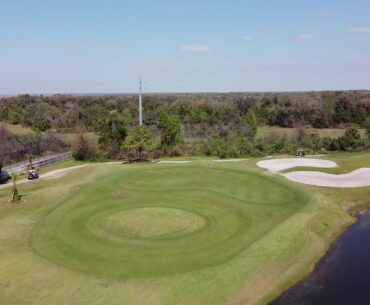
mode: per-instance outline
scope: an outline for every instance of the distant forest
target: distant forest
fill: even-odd
[[[326,139],[317,140],[315,135],[304,135],[304,127],[322,128],[361,128],[370,129],[370,91],[339,91],[335,92],[278,93],[257,94],[237,93],[213,94],[147,94],[144,99],[144,122],[153,138],[159,142],[145,148],[158,154],[175,155],[203,153],[209,155],[215,155],[223,157],[274,152],[292,151],[293,147],[306,146],[312,150],[349,150],[367,146],[366,142],[352,144]],[[105,148],[100,152],[110,157],[116,157],[122,153],[123,144],[129,133],[138,124],[138,97],[134,95],[80,96],[65,95],[43,96],[22,95],[13,97],[0,98],[0,121],[28,126],[42,133],[52,129],[62,132],[92,131],[100,135],[99,146]],[[297,134],[294,140],[283,138],[277,135],[262,142],[255,139],[257,126],[272,126],[297,128]],[[357,135],[352,131],[352,135],[356,139]],[[137,136],[145,136],[139,132]]]
[[[348,123],[356,124],[360,127],[365,127],[366,120],[370,115],[370,91],[347,91],[342,92],[285,93],[253,94],[238,94],[234,93],[216,94],[164,94],[146,95],[144,105],[144,117],[146,126],[154,126],[158,124],[159,113],[164,110],[177,115],[184,126],[188,125],[205,127],[218,126],[238,126],[250,108],[255,112],[259,125],[264,125],[284,127],[298,127],[311,126],[316,128],[342,127]],[[91,96],[77,96],[65,95],[43,96],[20,95],[15,97],[5,97],[0,99],[0,119],[13,124],[20,124],[44,131],[53,128],[60,129],[84,126],[91,130],[95,129],[101,120],[116,113],[120,113],[131,117],[132,125],[138,121],[137,96],[131,95]]]

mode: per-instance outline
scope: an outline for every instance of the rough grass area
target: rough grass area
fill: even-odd
[[[21,125],[16,125],[10,124],[6,122],[0,121],[0,128],[3,127],[11,134],[21,136],[32,134],[33,135],[37,133],[29,127],[25,127]],[[58,138],[68,144],[73,144],[76,140],[78,135],[77,131],[76,133],[61,133],[57,132],[56,134]],[[98,141],[99,136],[95,133],[91,132],[87,132],[83,134],[87,139],[91,140],[93,143],[97,143]]]
[[[58,138],[62,140],[64,142],[71,145],[76,141],[79,134],[77,133],[57,133]],[[91,132],[88,132],[84,133],[84,137],[85,137],[97,145],[99,137],[96,133]]]
[[[31,128],[22,126],[23,125],[13,125],[5,122],[1,122],[0,120],[0,128],[2,127],[4,128],[10,133],[14,135],[24,136],[23,135],[35,134],[35,133]]]
[[[342,208],[350,199],[357,204],[366,202],[370,188],[341,191],[341,197],[331,190],[293,184],[278,176],[269,176],[255,166],[256,160],[208,165],[211,160],[203,159],[186,164],[156,164],[144,165],[94,164],[69,173],[59,179],[31,183],[19,187],[25,202],[16,206],[6,202],[9,196],[7,189],[0,192],[0,304],[18,305],[27,304],[53,305],[70,304],[131,304],[145,305],[162,304],[264,304],[307,274],[335,237],[353,220]],[[342,165],[352,162],[347,158]]]
[[[262,127],[258,127],[257,136],[259,138],[263,138],[269,135],[270,134],[275,133],[281,135],[292,136],[296,130],[295,128],[283,128],[279,127],[261,126]],[[337,138],[344,135],[346,129],[338,128],[327,128],[323,129],[307,128],[302,128],[308,133],[317,133],[321,138],[328,137],[333,138]],[[364,129],[359,129],[360,134],[365,137],[366,130]]]

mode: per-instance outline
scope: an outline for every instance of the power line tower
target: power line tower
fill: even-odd
[[[143,103],[142,84],[142,80],[140,76],[139,81],[139,125],[142,126],[143,124],[143,108],[142,101]]]

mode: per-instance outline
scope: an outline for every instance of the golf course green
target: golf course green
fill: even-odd
[[[52,262],[67,268],[91,275],[118,279],[145,278],[180,274],[219,265],[234,258],[274,226],[295,212],[304,205],[307,199],[301,192],[259,174],[227,169],[209,169],[199,166],[161,167],[137,167],[134,172],[115,165],[109,176],[98,179],[70,197],[67,201],[38,222],[31,239],[31,245],[36,253]],[[266,213],[270,215],[269,221],[260,222]]]
[[[210,160],[202,159],[186,164],[143,164],[137,165],[93,164],[68,173],[57,179],[39,181],[19,186],[23,201],[17,205],[7,202],[9,190],[0,190],[0,304],[203,304],[263,304],[307,273],[335,236],[353,220],[336,201],[330,199],[329,190],[311,192],[320,189],[287,182],[283,177],[267,175],[255,166],[256,160],[208,165]],[[364,194],[358,191],[360,198]]]

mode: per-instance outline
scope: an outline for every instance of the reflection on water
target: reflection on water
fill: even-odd
[[[301,283],[291,289],[278,299],[270,304],[277,305],[370,305],[370,211],[359,217],[358,222],[348,229],[317,266],[311,275]]]

